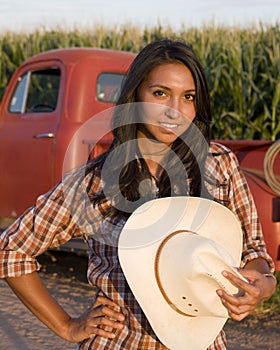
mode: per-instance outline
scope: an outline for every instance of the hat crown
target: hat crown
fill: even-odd
[[[222,275],[222,271],[231,269],[236,263],[231,255],[221,246],[218,243],[189,231],[177,231],[166,237],[159,247],[155,261],[155,273],[158,284],[163,296],[169,305],[177,312],[189,316],[205,316],[228,317],[227,311],[216,294],[216,289],[223,288],[228,294],[235,294],[239,290],[234,286]]]

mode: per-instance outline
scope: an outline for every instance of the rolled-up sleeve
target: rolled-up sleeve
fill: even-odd
[[[15,277],[38,270],[40,266],[36,259],[36,257],[48,249],[53,248],[65,243],[73,237],[78,237],[82,235],[80,228],[77,224],[76,215],[73,215],[65,199],[65,191],[63,183],[60,183],[52,190],[46,194],[39,196],[34,206],[29,209],[1,234],[0,239],[0,277]]]
[[[257,258],[263,258],[269,263],[271,271],[274,271],[274,263],[268,252],[267,254],[266,246],[262,231],[261,225],[252,194],[247,183],[247,181],[243,173],[240,169],[235,155],[231,152],[230,157],[231,161],[230,162],[231,181],[230,196],[231,199],[229,208],[237,215],[241,223],[243,234],[243,243],[242,264],[243,266],[250,261]]]
[[[268,253],[263,235],[260,221],[257,212],[253,197],[248,185],[246,178],[240,168],[239,163],[235,155],[232,151],[221,145],[213,143],[211,147],[212,156],[208,158],[207,168],[208,178],[212,179],[210,184],[206,184],[209,190],[215,198],[223,203],[236,215],[240,222],[243,233],[243,237],[242,266],[253,259],[260,258],[266,259],[272,272],[275,268],[273,260]]]

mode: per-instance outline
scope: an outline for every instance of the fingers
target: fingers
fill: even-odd
[[[117,320],[122,322],[125,319],[123,313],[122,313],[120,308],[116,303],[109,299],[104,297],[98,297],[96,301],[92,307],[90,308],[97,317],[100,316],[106,316],[109,318]]]
[[[248,279],[247,279],[241,275],[241,273],[240,272],[238,276],[236,273],[236,275],[227,271],[223,271],[222,273],[224,277],[225,277],[234,285],[240,289],[245,290],[243,291],[250,290],[251,286]]]
[[[90,338],[92,338],[95,336],[100,336],[113,339],[114,338],[115,338],[118,332],[118,330],[121,330],[124,326],[124,324],[123,324],[118,321],[111,320],[106,317],[102,316],[100,317],[94,317],[94,319],[92,323],[90,323],[90,325],[87,330],[87,334],[88,333]]]
[[[90,316],[89,321],[90,327],[87,328],[91,338],[97,335],[109,338],[114,338],[116,335],[118,330],[121,330],[124,326],[123,322],[125,319],[125,317],[121,311],[119,306],[111,300],[104,297],[98,297],[95,303],[90,309]]]
[[[110,299],[106,297],[102,296],[98,296],[93,306],[105,305],[110,306],[114,308],[115,307],[119,309],[120,308],[119,305],[114,302]]]
[[[225,291],[221,289],[217,290],[217,293],[220,297],[223,304],[227,309],[230,317],[235,320],[240,321],[246,317],[254,311],[259,302],[260,295],[260,291],[257,287],[236,275],[224,270],[223,275],[234,285],[241,290],[237,295],[228,295]]]
[[[254,306],[249,304],[251,303],[247,300],[247,297],[241,297],[231,296],[226,293],[222,290],[218,289],[220,290],[217,290],[217,294],[219,295],[224,306],[227,308],[229,317],[230,317],[235,320],[240,321],[246,317],[254,310]]]
[[[95,301],[93,305],[89,308],[81,315],[77,318],[69,318],[67,328],[65,339],[71,342],[79,342],[85,339],[90,338],[97,336],[108,338],[115,338],[118,334],[124,327],[125,315],[121,312],[121,308],[117,304],[111,300],[105,297],[98,297]]]

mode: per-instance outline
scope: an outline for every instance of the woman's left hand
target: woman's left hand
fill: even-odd
[[[228,295],[225,291],[221,289],[217,290],[217,293],[220,297],[223,304],[228,310],[229,316],[233,319],[237,321],[241,321],[255,310],[258,305],[264,301],[270,298],[275,291],[276,287],[276,283],[275,279],[271,277],[267,277],[263,274],[255,270],[242,269],[238,272],[249,281],[247,283],[241,279],[228,271],[224,271],[223,274],[229,281],[243,291],[243,292],[236,295]]]

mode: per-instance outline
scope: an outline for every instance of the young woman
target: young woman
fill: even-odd
[[[1,256],[0,276],[5,278],[18,297],[37,317],[59,336],[70,342],[79,342],[79,349],[167,349],[156,336],[130,290],[120,267],[117,254],[117,238],[126,221],[135,208],[153,198],[179,195],[212,198],[226,206],[235,213],[241,223],[244,237],[241,274],[248,279],[250,284],[228,273],[226,278],[245,291],[241,296],[230,296],[221,290],[217,292],[228,311],[230,317],[236,320],[242,320],[254,310],[258,304],[272,295],[276,286],[273,276],[273,262],[267,253],[254,203],[246,181],[239,169],[237,161],[233,154],[226,148],[210,142],[211,113],[208,89],[202,67],[192,49],[183,42],[167,40],[154,41],[145,47],[134,60],[125,80],[113,117],[112,128],[114,137],[110,149],[98,158],[90,161],[83,170],[70,176],[45,195],[38,198],[36,204],[3,233],[0,240]],[[63,310],[47,291],[37,273],[38,267],[35,257],[50,248],[64,243],[74,237],[85,237],[89,247],[88,279],[97,291],[91,307],[78,318],[73,318]],[[222,331],[208,349],[226,349],[226,340]]]

